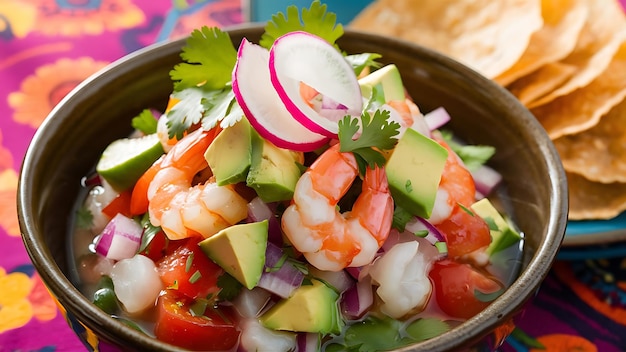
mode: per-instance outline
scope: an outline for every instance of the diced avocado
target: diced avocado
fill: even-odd
[[[490,232],[492,239],[491,244],[487,247],[486,252],[490,255],[507,248],[522,239],[520,234],[510,226],[510,225],[487,198],[483,198],[472,205],[471,210],[486,221],[490,228]]]
[[[96,171],[115,189],[119,191],[123,191],[133,186],[140,177],[164,152],[158,137],[156,133],[137,138],[125,138],[114,141],[105,148],[96,167]]]
[[[246,182],[248,186],[256,190],[259,197],[266,202],[272,202],[292,199],[295,187],[301,173],[298,163],[299,154],[286,149],[280,148],[259,136],[256,132],[252,132],[252,159]]]
[[[295,290],[292,296],[279,302],[260,317],[261,323],[267,328],[277,330],[318,333],[339,333],[341,328],[340,324],[341,320],[337,302],[339,297],[335,290],[327,286],[319,280],[312,280],[310,284],[304,284]]]
[[[405,133],[399,140],[388,160],[385,168],[392,196],[397,204],[410,213],[425,218],[429,218],[433,208],[438,187],[446,160],[448,154],[447,150],[435,141],[410,128]]]
[[[268,234],[268,220],[262,220],[264,221],[251,223],[234,225],[225,229],[210,237],[199,242],[200,247],[206,255],[247,288],[251,289],[256,286],[263,272],[265,261],[265,256]]]
[[[405,101],[405,91],[399,70],[395,64],[389,64],[358,80],[365,97],[369,95],[374,86],[381,85],[383,90],[385,101]]]
[[[243,118],[232,126],[225,128],[215,139],[206,151],[204,155],[216,179],[216,183],[220,186],[229,184],[233,184],[245,181],[250,167],[252,150],[251,131],[251,127],[247,119]]]

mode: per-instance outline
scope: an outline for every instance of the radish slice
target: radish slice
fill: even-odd
[[[269,59],[269,69],[272,84],[287,109],[297,121],[314,132],[331,137],[337,137],[338,127],[336,118],[326,118],[304,101],[300,94],[300,82],[304,83],[345,109],[345,114],[360,116],[362,109],[362,97],[357,78],[352,67],[338,50],[323,39],[312,34],[300,31],[294,31],[277,38],[270,50]]]
[[[136,221],[118,213],[105,227],[98,239],[95,245],[95,251],[109,259],[118,260],[130,258],[134,256],[140,246],[143,229]]]
[[[279,147],[299,151],[313,151],[327,142],[327,137],[312,132],[296,121],[282,103],[271,83],[268,66],[269,60],[269,52],[260,46],[252,43],[244,38],[239,46],[238,57],[232,76],[232,87],[236,99],[250,123],[261,136]]]

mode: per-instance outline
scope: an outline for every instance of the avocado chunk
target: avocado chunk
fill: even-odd
[[[164,152],[162,146],[156,133],[137,138],[123,138],[114,141],[106,147],[101,156],[96,167],[97,173],[101,176],[116,190],[121,192],[132,187],[141,176]]]
[[[215,177],[217,185],[221,186],[229,184],[233,184],[245,181],[250,167],[252,150],[251,127],[247,119],[242,118],[239,122],[223,130],[219,134],[207,149],[204,155]]]
[[[448,153],[446,149],[435,141],[412,129],[408,129],[400,139],[388,160],[385,168],[391,193],[397,205],[401,207],[410,213],[425,218],[429,218],[433,208],[437,191]]]
[[[292,296],[279,302],[260,317],[261,324],[267,328],[277,330],[318,333],[339,333],[341,328],[340,324],[341,320],[337,302],[339,297],[335,290],[327,286],[319,280],[312,280],[310,284],[304,284],[295,290]]]
[[[223,230],[210,237],[199,242],[199,246],[207,256],[248,289],[254,288],[257,284],[262,274],[264,267],[268,233],[268,220],[262,220],[264,221],[251,223],[234,225]]]
[[[391,101],[405,101],[405,91],[399,70],[395,64],[388,64],[364,77],[358,81],[364,96],[370,96],[373,88],[378,85],[382,87],[384,98],[386,102]]]
[[[246,181],[247,185],[255,190],[259,197],[265,202],[272,202],[292,199],[295,187],[301,173],[298,163],[302,154],[278,147],[259,136],[256,132],[252,132],[252,158],[249,172]]]
[[[504,218],[493,205],[488,198],[484,198],[472,204],[471,210],[486,221],[488,223],[492,240],[485,252],[490,255],[505,249],[517,242],[521,240],[521,236]]]

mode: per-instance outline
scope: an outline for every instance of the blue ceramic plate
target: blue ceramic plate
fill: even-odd
[[[606,258],[622,256],[626,256],[626,211],[615,218],[608,220],[599,220],[569,221],[565,237],[563,241],[563,246],[559,254],[559,259],[589,259]]]

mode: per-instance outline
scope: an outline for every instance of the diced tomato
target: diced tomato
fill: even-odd
[[[429,275],[434,284],[435,298],[437,303],[443,312],[453,317],[468,319],[475,315],[487,307],[491,303],[486,299],[490,294],[494,294],[501,290],[504,286],[495,278],[476,269],[469,264],[456,262],[450,259],[443,259],[434,263]]]
[[[198,307],[204,307],[196,302],[177,291],[169,289],[165,291],[159,298],[157,303],[158,311],[155,333],[157,339],[189,350],[208,351],[222,351],[232,349],[238,341],[240,332],[237,326],[236,315],[230,307],[218,307],[208,306],[203,313],[198,311]]]
[[[217,279],[223,273],[223,269],[208,258],[200,248],[197,243],[204,238],[197,236],[183,241],[181,246],[175,249],[171,254],[167,255],[157,262],[157,269],[165,287],[171,288],[175,288],[180,292],[192,298],[204,297],[218,292]]]
[[[110,218],[112,218],[119,213],[127,217],[132,217],[130,210],[131,191],[124,191],[119,194],[108,204],[101,211]]]
[[[469,210],[464,209],[457,205],[453,211],[451,216],[435,227],[445,236],[448,252],[448,256],[452,258],[457,258],[464,255],[489,245],[491,241],[491,237],[488,224],[479,216],[473,213]]]
[[[171,254],[175,249],[182,245],[185,240],[171,240],[167,237],[163,231],[158,231],[150,241],[144,250],[139,253],[151,259],[155,262],[157,262],[167,255]]]

